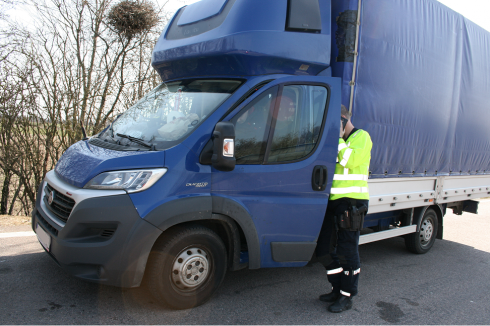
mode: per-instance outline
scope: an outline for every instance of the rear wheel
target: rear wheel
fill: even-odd
[[[160,303],[178,309],[185,309],[201,305],[207,301],[215,292],[223,280],[226,273],[227,259],[226,249],[220,237],[210,229],[200,226],[191,226],[184,228],[177,228],[164,235],[155,245],[150,255],[147,270],[147,282],[149,290]]]
[[[414,253],[423,254],[429,251],[433,245],[435,241],[437,235],[438,227],[438,218],[436,212],[432,209],[428,208],[424,214],[418,226],[418,231],[414,233],[405,236],[405,243],[408,250]]]

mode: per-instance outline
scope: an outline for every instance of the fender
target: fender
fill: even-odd
[[[438,239],[442,239],[443,235],[443,218],[445,214],[445,208],[442,204],[438,204],[436,205],[420,207],[415,208],[415,209],[413,217],[413,224],[417,224],[417,233],[419,230],[419,224],[428,208],[432,208],[436,211],[436,215],[437,213],[439,218],[438,225],[438,230],[436,238]]]
[[[214,213],[220,214],[231,217],[233,219],[239,224],[245,235],[249,252],[249,269],[256,269],[260,268],[260,245],[259,240],[253,219],[245,208],[237,202],[229,198],[218,196],[212,196],[212,205]]]
[[[144,219],[163,231],[164,231],[175,225],[187,222],[197,222],[207,220],[223,221],[227,226],[227,232],[231,232],[233,245],[235,249],[233,253],[233,263],[232,270],[239,269],[239,259],[240,253],[239,242],[239,233],[235,223],[239,225],[243,231],[247,242],[249,253],[249,269],[260,269],[260,247],[257,232],[251,216],[239,203],[227,198],[216,196],[194,196],[174,200],[163,204],[151,211]]]

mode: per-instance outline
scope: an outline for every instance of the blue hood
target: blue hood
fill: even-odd
[[[66,150],[56,165],[55,170],[58,176],[68,183],[81,188],[94,177],[102,172],[143,168],[156,168],[164,166],[165,151],[116,151],[95,146],[88,143],[88,141],[80,141]]]

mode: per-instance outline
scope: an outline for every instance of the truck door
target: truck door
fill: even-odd
[[[235,146],[236,166],[233,171],[224,172],[213,169],[211,191],[213,196],[220,196],[237,203],[247,210],[254,224],[260,244],[260,267],[304,266],[312,256],[325,214],[337,156],[340,114],[340,79],[331,77],[290,76],[278,79],[266,85],[243,103],[223,120],[232,122],[235,126]],[[251,263],[250,268],[259,267]]]

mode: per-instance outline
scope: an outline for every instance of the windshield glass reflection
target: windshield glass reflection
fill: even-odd
[[[163,149],[171,147],[182,140],[188,135],[199,125],[240,86],[241,82],[234,80],[187,80],[170,83],[163,83],[151,91],[113,122],[112,126],[106,129],[99,137],[114,141],[121,145],[140,147],[146,147],[154,145],[155,149]]]

